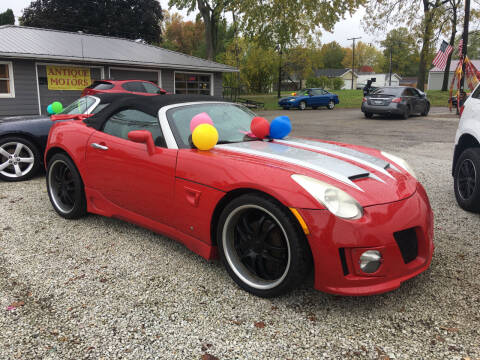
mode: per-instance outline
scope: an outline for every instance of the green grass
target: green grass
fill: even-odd
[[[362,90],[338,90],[332,92],[338,95],[340,103],[336,107],[343,108],[360,108],[362,102],[363,96]],[[276,110],[281,109],[278,105],[278,99],[276,94],[265,94],[261,95],[243,95],[240,97],[264,103],[266,110]],[[439,90],[427,90],[427,96],[432,106],[439,106],[448,107],[448,101],[449,91],[443,92]],[[289,96],[292,92],[282,92],[282,96]]]

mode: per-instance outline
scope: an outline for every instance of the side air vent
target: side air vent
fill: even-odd
[[[345,276],[349,274],[348,266],[347,265],[345,253],[345,249],[343,248],[339,248],[339,256],[341,261],[343,273],[344,275]]]
[[[412,261],[415,260],[418,255],[418,243],[417,236],[415,228],[411,228],[404,230],[400,231],[393,234],[401,253],[403,259],[405,264],[407,264]]]

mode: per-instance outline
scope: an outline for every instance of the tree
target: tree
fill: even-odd
[[[160,23],[163,17],[160,5],[156,0],[90,0],[79,5],[78,0],[35,0],[25,9],[20,21],[20,25],[69,31],[82,31],[88,33],[127,38],[132,39],[142,39],[150,43],[158,43],[161,39],[161,32]]]
[[[345,57],[346,50],[339,45],[336,41],[335,41],[322,45],[320,52],[324,68],[330,69],[331,68],[343,68],[342,62]]]
[[[384,49],[384,60],[383,71],[388,72],[390,63],[390,52],[392,57],[392,73],[396,73],[402,76],[415,76],[418,70],[419,59],[420,57],[415,35],[410,33],[406,27],[400,27],[390,31],[384,40],[380,42],[381,45]]]
[[[5,12],[1,13],[0,14],[0,26],[3,25],[14,25],[15,23],[15,19],[13,11],[11,9],[7,9]]]
[[[190,55],[201,57],[205,57],[204,26],[203,22],[197,18],[195,22],[189,21],[183,21],[183,17],[178,13],[170,14],[166,9],[163,13],[164,19],[162,26],[163,39],[161,45],[162,47]]]
[[[355,64],[356,70],[363,66],[369,66],[373,68],[376,73],[382,70],[385,61],[382,52],[377,49],[376,47],[371,44],[367,44],[361,41],[356,43],[355,52]],[[352,67],[352,48],[344,48],[345,55],[342,61],[343,67],[348,68]]]
[[[169,7],[176,6],[179,10],[187,9],[189,13],[198,8],[204,23],[205,31],[205,38],[207,57],[209,60],[213,60],[217,54],[218,42],[218,32],[223,12],[225,11],[231,0],[169,0]]]
[[[453,48],[455,44],[455,39],[457,31],[458,21],[458,17],[462,1],[463,0],[449,0],[448,7],[445,12],[445,15],[448,25],[446,30],[450,29],[450,41],[449,43]],[[450,68],[453,51],[449,54],[444,72],[444,76],[442,86],[442,91],[447,91],[449,86],[448,82],[450,73]]]
[[[405,24],[409,27],[419,26],[422,43],[418,68],[418,77],[417,86],[420,90],[424,90],[424,85],[426,78],[427,68],[431,55],[432,41],[436,27],[436,18],[438,11],[450,0],[397,0],[393,1],[369,0],[367,8],[368,19],[365,19],[365,25],[369,24],[367,30],[374,31],[380,29],[384,29],[388,25],[392,25],[392,19],[397,25]],[[422,14],[421,20],[417,15]]]

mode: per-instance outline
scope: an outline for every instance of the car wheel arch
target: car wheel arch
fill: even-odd
[[[225,207],[232,201],[236,198],[248,194],[252,194],[262,196],[274,201],[282,207],[287,209],[291,219],[300,232],[304,234],[303,230],[300,224],[293,214],[289,209],[289,207],[273,195],[257,189],[251,188],[237,188],[226,193],[218,202],[212,214],[210,225],[211,244],[214,246],[217,246],[217,232],[218,222],[220,215]]]
[[[457,161],[460,156],[466,149],[471,148],[479,148],[480,144],[478,140],[472,135],[468,133],[465,133],[460,136],[458,143],[455,147],[453,163],[452,168],[452,175],[453,177]]]
[[[68,151],[63,148],[59,147],[55,146],[57,147],[51,147],[45,154],[44,159],[45,166],[48,166],[48,164],[50,160],[55,154],[62,153],[68,156],[72,161],[75,165],[75,163],[74,159]]]

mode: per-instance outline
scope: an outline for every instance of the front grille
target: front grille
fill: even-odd
[[[418,255],[418,243],[417,236],[415,227],[397,232],[394,233],[394,237],[400,250],[405,264],[407,264],[415,259]]]

